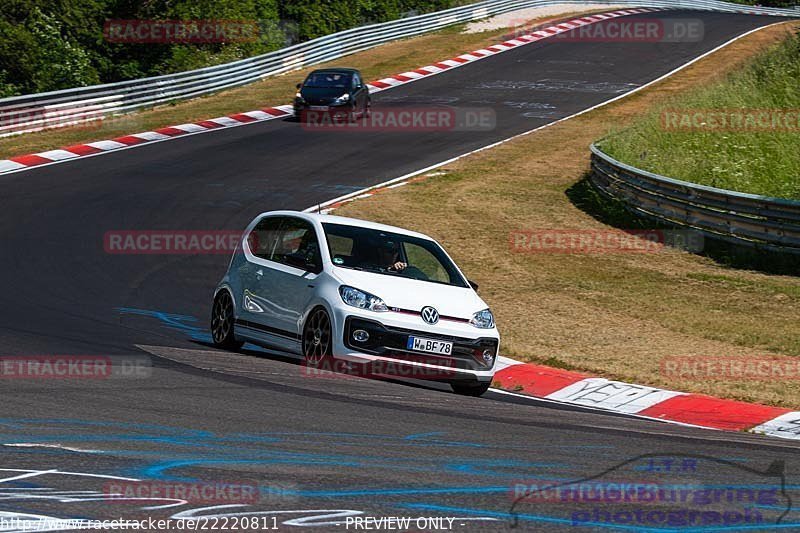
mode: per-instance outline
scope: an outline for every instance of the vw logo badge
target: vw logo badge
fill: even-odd
[[[439,319],[439,315],[438,311],[434,308],[430,306],[426,306],[421,310],[421,314],[422,318],[426,323],[431,324],[436,324]]]

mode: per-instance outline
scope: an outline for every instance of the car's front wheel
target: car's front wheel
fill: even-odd
[[[316,308],[309,315],[304,327],[302,341],[305,363],[309,366],[318,367],[332,357],[332,328],[330,319],[328,313],[322,308]]]
[[[490,380],[485,382],[451,382],[451,387],[455,393],[463,395],[477,397],[481,396],[486,392],[487,392],[491,385]]]
[[[236,339],[234,335],[234,309],[232,297],[227,290],[221,290],[215,298],[212,309],[211,324],[211,329],[212,339],[215,346],[226,349],[235,350],[242,347],[244,343]]]

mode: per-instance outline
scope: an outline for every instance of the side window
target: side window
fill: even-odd
[[[280,263],[299,268],[303,268],[315,273],[322,272],[322,263],[319,245],[315,230],[310,223],[301,219],[290,217],[285,217],[279,233],[275,249],[272,255],[272,260]]]
[[[356,74],[354,74],[352,80],[352,88],[354,89],[358,88],[361,84],[361,82],[359,76]]]
[[[421,246],[408,242],[404,244],[406,257],[408,261],[408,268],[413,267],[421,271],[428,280],[446,283],[450,283],[451,279],[447,272],[433,254]]]
[[[271,260],[279,235],[279,231],[282,219],[281,217],[266,217],[259,221],[247,238],[248,246],[252,254],[262,259]]]

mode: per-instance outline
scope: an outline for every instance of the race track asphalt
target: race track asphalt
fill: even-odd
[[[241,230],[256,213],[276,209],[300,209],[413,171],[572,114],[639,87],[741,33],[777,20],[765,17],[674,10],[628,18],[696,18],[704,22],[705,37],[697,42],[576,42],[552,38],[374,95],[375,109],[439,106],[491,110],[497,125],[480,131],[312,132],[289,120],[277,120],[197,135],[0,177],[4,192],[0,220],[2,267],[6,281],[0,297],[0,341],[4,355],[67,354],[145,358],[144,373],[102,380],[1,380],[0,412],[0,513],[27,513],[65,518],[168,517],[178,513],[213,514],[237,512],[274,519],[280,530],[289,530],[356,517],[456,517],[455,530],[591,530],[661,528],[665,523],[641,503],[624,503],[631,515],[604,516],[617,503],[514,501],[513,485],[586,479],[667,486],[689,485],[740,490],[771,489],[775,501],[694,503],[694,509],[745,512],[763,530],[800,521],[789,500],[798,480],[797,446],[788,441],[669,425],[493,392],[480,399],[459,397],[442,387],[305,373],[293,358],[254,349],[234,355],[209,348],[206,327],[212,290],[228,265],[229,255],[115,255],[104,252],[104,234],[119,230]],[[131,483],[117,478],[148,480],[153,484],[205,480],[259,485],[263,493],[258,502],[220,498],[155,509],[152,501],[107,501],[103,495],[116,483]],[[197,510],[227,503],[238,507]]]

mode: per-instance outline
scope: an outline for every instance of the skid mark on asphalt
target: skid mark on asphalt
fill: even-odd
[[[531,90],[562,93],[567,92],[596,93],[621,94],[628,92],[638,87],[638,84],[632,83],[594,82],[575,80],[544,79],[535,81],[501,80],[482,82],[470,87],[474,89],[489,90],[495,89],[502,90]]]

